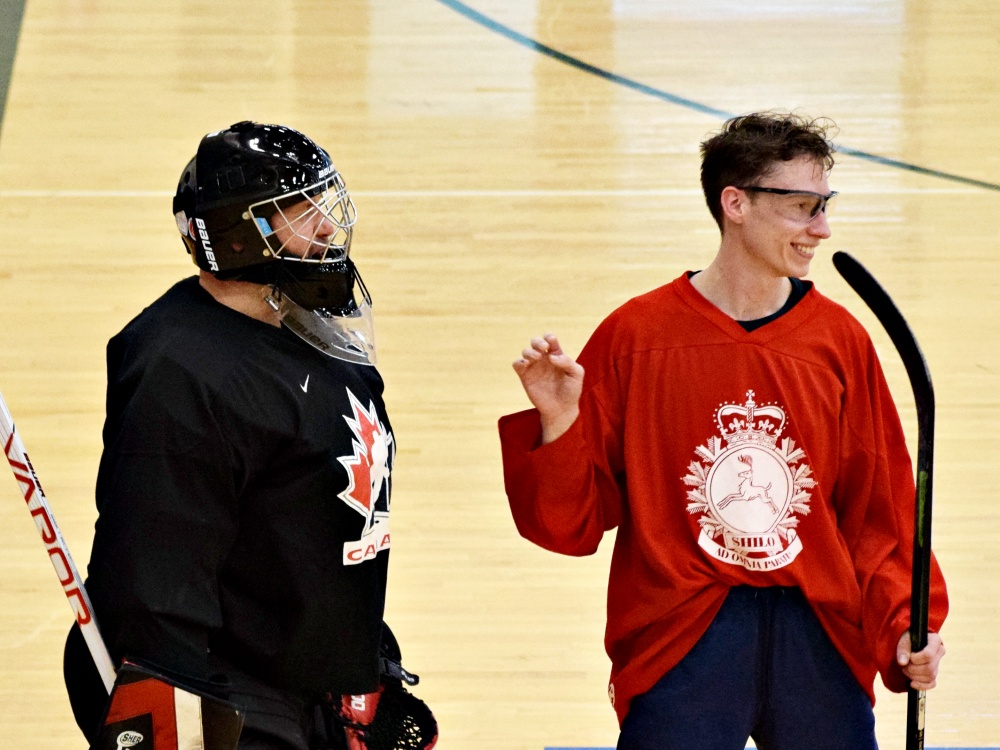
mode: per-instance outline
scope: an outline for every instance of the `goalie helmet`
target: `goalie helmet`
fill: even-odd
[[[368,293],[349,255],[356,211],[343,179],[326,152],[303,134],[288,127],[244,121],[203,137],[196,154],[182,172],[172,206],[184,245],[198,267],[220,279],[258,282],[271,288],[266,300],[289,329],[318,349],[333,357],[363,364],[374,364],[375,353]]]

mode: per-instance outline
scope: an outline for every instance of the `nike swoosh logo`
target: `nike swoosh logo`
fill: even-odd
[[[310,375],[307,375],[307,377],[304,383],[299,385],[301,386],[300,387],[304,393],[308,393],[308,387],[309,383]]]

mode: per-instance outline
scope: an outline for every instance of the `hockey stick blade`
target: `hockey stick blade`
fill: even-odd
[[[918,426],[918,450],[916,464],[916,495],[915,499],[910,634],[912,652],[922,650],[927,644],[931,550],[932,489],[935,405],[932,381],[926,361],[913,333],[899,310],[888,294],[864,266],[844,251],[833,254],[833,264],[841,275],[873,312],[890,337],[904,364],[915,400]],[[907,750],[922,750],[924,745],[925,693],[909,688],[908,693],[907,732]]]

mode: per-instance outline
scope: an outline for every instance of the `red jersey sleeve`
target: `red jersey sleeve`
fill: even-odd
[[[594,554],[606,530],[618,527],[624,503],[624,458],[622,454],[621,418],[612,416],[623,412],[612,364],[610,372],[602,363],[613,361],[606,353],[593,355],[605,339],[607,325],[600,327],[579,357],[586,371],[580,405],[580,415],[568,431],[553,442],[541,446],[541,427],[539,413],[534,409],[505,416],[499,420],[505,487],[515,524],[523,537],[548,550],[578,556]]]

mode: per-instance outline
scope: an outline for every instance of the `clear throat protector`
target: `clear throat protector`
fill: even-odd
[[[298,304],[277,286],[271,286],[267,292],[264,300],[278,315],[283,325],[303,340],[325,355],[350,363],[374,366],[377,362],[374,335],[374,327],[371,303],[366,291],[360,304],[354,305],[352,311],[332,310],[326,308],[308,309]]]

